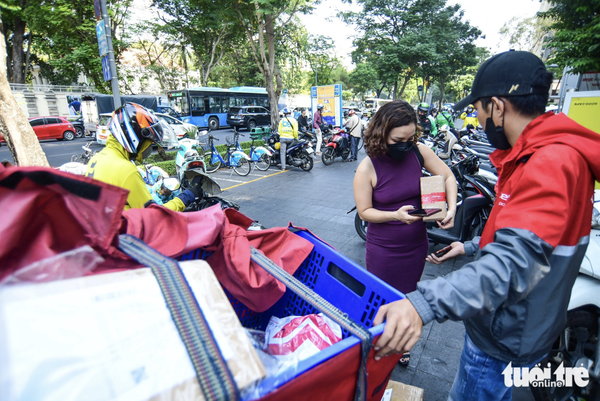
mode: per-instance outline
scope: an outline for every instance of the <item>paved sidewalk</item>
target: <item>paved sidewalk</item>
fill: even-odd
[[[365,243],[356,233],[354,226],[355,212],[346,214],[354,205],[352,182],[356,168],[365,155],[364,150],[359,152],[359,162],[344,162],[338,157],[331,166],[325,166],[317,159],[311,173],[296,168],[283,172],[271,168],[265,173],[251,173],[255,181],[227,189],[232,183],[222,182],[223,196],[240,203],[240,211],[268,227],[285,226],[291,221],[294,225],[307,228],[361,266],[365,267]],[[450,321],[441,324],[434,321],[423,328],[421,339],[412,351],[410,365],[406,367],[397,366],[391,379],[425,389],[425,401],[438,401],[446,399],[457,371],[465,333],[463,324]],[[455,271],[472,258],[462,257],[438,266],[427,263],[422,279],[426,280]],[[514,401],[533,401],[528,389],[514,391]],[[438,249],[443,246],[439,245],[430,249]],[[219,171],[215,176],[218,180]]]

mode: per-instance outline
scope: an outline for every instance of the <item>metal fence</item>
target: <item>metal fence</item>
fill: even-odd
[[[25,84],[9,83],[10,87],[12,91],[19,91],[42,92],[95,92],[96,90],[93,86],[81,85],[65,85]]]

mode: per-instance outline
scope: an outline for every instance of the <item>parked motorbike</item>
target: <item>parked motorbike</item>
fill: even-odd
[[[556,340],[546,360],[541,363],[542,368],[546,368],[549,362],[552,373],[560,366],[567,367],[578,367],[587,369],[589,380],[587,386],[582,388],[577,386],[531,387],[532,394],[537,401],[580,400],[600,400],[600,190],[596,190],[589,244],[573,287],[567,313],[567,322],[563,332]]]
[[[84,151],[82,154],[78,155],[73,155],[71,158],[71,162],[78,162],[83,164],[86,165],[89,161],[97,152],[98,151],[92,151],[91,149],[91,145],[95,142],[93,141],[86,143],[88,144],[81,146]]]
[[[311,154],[314,152],[309,142],[304,140],[297,140],[287,145],[286,152],[286,165],[290,166],[299,167],[305,171],[309,171],[313,168],[314,162]],[[271,152],[271,166],[277,165],[281,165],[280,152],[280,138],[279,134],[275,132],[268,138],[266,145]]]
[[[344,129],[336,128],[333,131],[333,135],[331,141],[326,145],[325,149],[322,153],[322,161],[324,165],[331,165],[336,157],[341,157],[344,161],[347,160],[350,154],[350,147],[349,136]]]

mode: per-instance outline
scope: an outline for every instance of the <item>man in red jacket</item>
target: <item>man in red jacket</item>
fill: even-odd
[[[450,400],[511,400],[512,389],[504,384],[503,372],[511,363],[513,367],[530,367],[543,360],[565,325],[567,308],[572,288],[589,241],[594,180],[600,179],[600,135],[581,126],[563,114],[544,113],[552,77],[540,59],[531,53],[512,51],[499,54],[487,60],[477,72],[470,95],[457,104],[457,110],[473,103],[490,142],[497,150],[489,156],[499,172],[496,201],[479,243],[476,260],[443,277],[420,282],[414,292],[407,294],[407,299],[381,306],[373,324],[387,320],[385,330],[375,346],[378,350],[377,359],[394,352],[404,353],[412,348],[418,340],[423,326],[435,319],[440,322],[450,319],[464,321],[467,332],[459,369],[449,396]],[[463,250],[455,244],[448,257],[455,256]]]

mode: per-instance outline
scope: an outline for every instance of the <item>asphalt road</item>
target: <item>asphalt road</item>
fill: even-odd
[[[71,141],[48,140],[40,141],[42,148],[46,154],[50,166],[54,167],[58,167],[65,163],[70,162],[72,156],[83,153],[82,147],[88,142],[93,140],[93,138],[76,138]],[[226,137],[233,134],[232,128],[223,128],[210,133],[220,141],[215,141],[215,145],[226,144]],[[12,163],[14,160],[6,144],[2,142],[2,147],[0,147],[0,161],[8,160]],[[244,129],[239,132],[241,133],[240,142],[249,141],[250,139],[248,131]],[[94,142],[91,147],[93,151],[102,150],[104,146]]]

